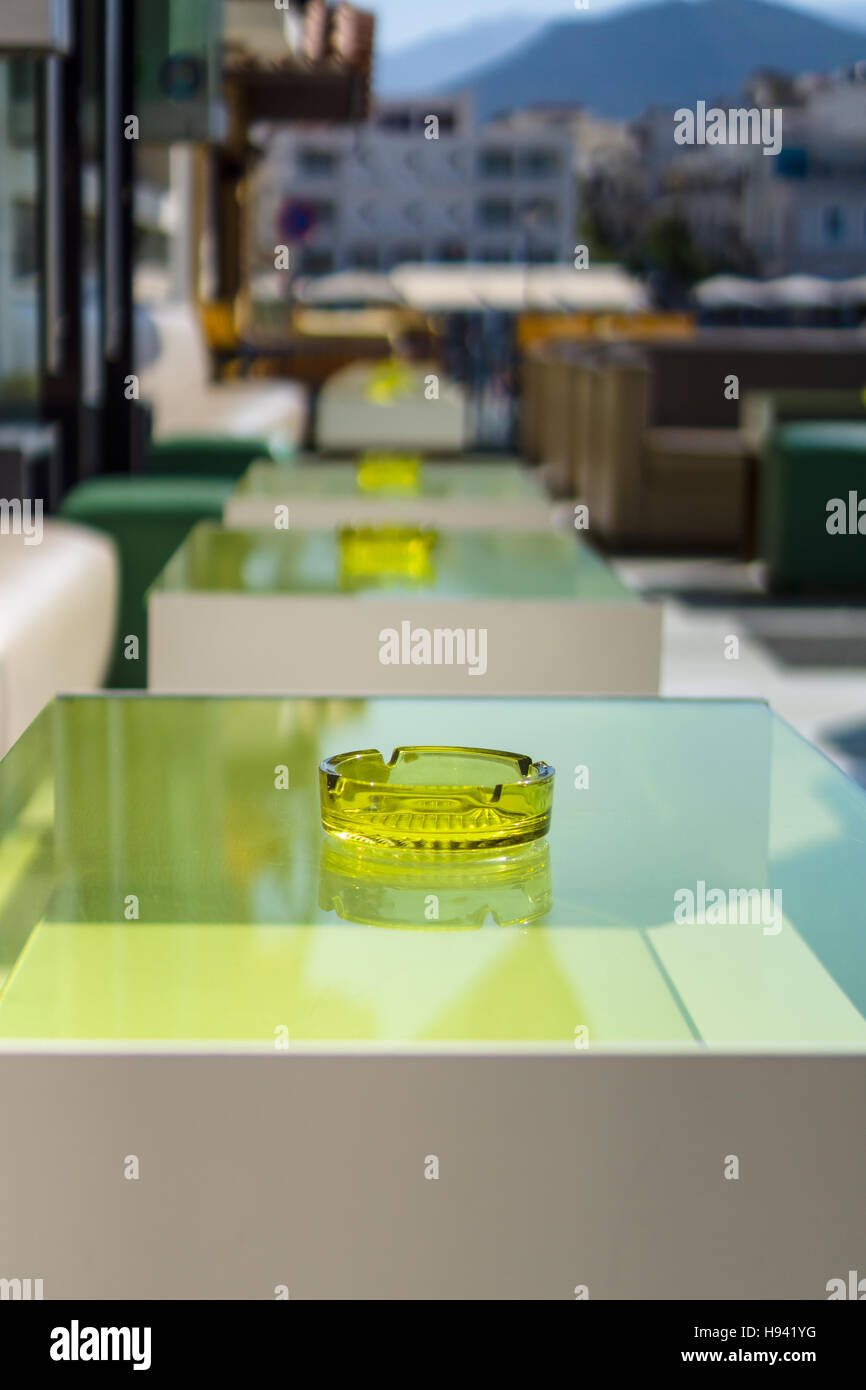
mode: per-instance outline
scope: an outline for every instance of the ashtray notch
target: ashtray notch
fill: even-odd
[[[390,848],[443,852],[460,852],[522,844],[544,836],[549,830],[555,769],[524,755],[496,750],[460,747],[412,746],[396,748],[387,762],[379,750],[352,751],[323,760],[319,768],[322,824],[327,832],[338,839]]]

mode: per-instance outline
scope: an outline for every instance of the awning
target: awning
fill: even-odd
[[[734,275],[716,275],[698,284],[693,291],[693,297],[702,309],[713,309],[763,307],[767,302],[763,284],[758,281]]]
[[[402,264],[392,270],[391,279],[409,305],[426,313],[471,312],[494,311],[515,314],[526,311],[622,313],[643,311],[649,307],[649,298],[642,283],[618,266],[604,266],[578,270],[565,265],[508,263],[424,264]]]

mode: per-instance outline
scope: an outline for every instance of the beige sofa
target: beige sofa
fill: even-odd
[[[747,479],[745,442],[737,429],[658,427],[651,426],[651,379],[648,364],[640,350],[618,345],[603,352],[587,352],[535,362],[526,383],[533,398],[528,404],[529,443],[555,495],[576,497],[588,506],[591,534],[607,544],[624,548],[738,550],[743,542]]]
[[[806,416],[852,418],[861,414],[856,402],[866,380],[866,334],[856,330],[769,329],[703,330],[687,341],[650,340],[632,345],[558,340],[530,348],[524,360],[524,453],[541,466],[555,494],[578,497],[590,507],[590,527],[597,539],[616,547],[753,554],[755,458],[775,421]],[[732,375],[738,379],[739,396],[726,388]]]
[[[40,543],[28,543],[24,535],[0,534],[0,756],[4,755],[49,700],[61,691],[94,689],[102,683],[114,638],[118,588],[118,567],[114,546],[106,536],[67,522],[45,519]]]

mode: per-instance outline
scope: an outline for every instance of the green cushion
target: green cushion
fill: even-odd
[[[805,390],[795,389],[782,389],[759,393],[771,402],[775,421],[780,425],[787,421],[852,420],[866,417],[866,392],[854,390],[814,388]]]
[[[827,457],[841,455],[853,457],[866,461],[866,422],[843,420],[826,421],[822,420],[790,422],[778,428],[775,442],[778,448],[788,455],[817,454]]]
[[[134,516],[176,517],[211,515],[215,506],[221,509],[233,486],[231,480],[221,477],[170,477],[141,475],[121,476],[110,475],[85,481],[70,491],[63,502],[63,513],[73,519],[79,519],[86,524],[97,524],[99,518]]]
[[[178,437],[151,444],[148,459],[148,473],[155,474],[238,478],[250,463],[260,459],[271,460],[273,455],[268,439],[249,437],[210,438],[203,436]]]
[[[121,575],[118,635],[107,683],[112,688],[145,688],[147,683],[147,622],[144,594],[193,526],[202,519],[220,519],[233,482],[226,478],[184,477],[109,476],[83,482],[66,495],[61,512],[67,518],[110,534],[119,549]],[[132,634],[139,638],[138,660],[125,657],[126,638]]]
[[[835,498],[850,511],[852,499],[856,515],[858,500],[866,500],[866,422],[821,420],[787,424],[774,431],[761,459],[759,512],[762,549],[771,588],[793,592],[866,591],[866,536],[857,531],[838,534],[827,529],[828,521],[839,508],[827,509]]]

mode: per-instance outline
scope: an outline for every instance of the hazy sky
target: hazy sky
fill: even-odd
[[[574,0],[434,0],[429,4],[422,0],[360,0],[364,7],[375,10],[379,18],[378,43],[383,49],[392,48],[434,33],[483,19],[503,19],[510,13],[562,18],[575,16]],[[866,17],[866,0],[785,0],[788,4],[829,17],[848,17],[861,20],[861,28]],[[589,12],[599,15],[632,5],[650,3],[650,0],[589,0]]]

